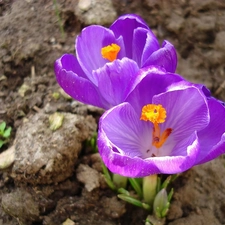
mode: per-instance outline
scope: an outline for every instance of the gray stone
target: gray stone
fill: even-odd
[[[96,24],[103,25],[110,24],[116,19],[117,15],[116,11],[114,8],[111,0],[79,0],[79,2],[75,10],[75,13],[80,20],[86,25]]]
[[[78,181],[82,182],[84,184],[87,191],[90,192],[96,188],[100,187],[100,174],[95,170],[88,166],[89,165],[80,164],[77,170],[77,177]]]
[[[75,164],[77,163],[77,159],[82,147],[82,142],[91,137],[96,129],[96,122],[92,116],[83,117],[85,116],[75,115],[68,113],[61,113],[65,116],[61,127],[55,131],[52,131],[49,127],[49,116],[43,113],[38,113],[18,128],[14,144],[15,146],[15,161],[12,170],[12,176],[15,181],[34,184],[47,184],[60,182],[71,176],[73,172]]]

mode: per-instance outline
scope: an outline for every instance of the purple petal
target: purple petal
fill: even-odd
[[[78,62],[76,57],[72,54],[65,54],[62,56],[56,62],[55,66],[55,70],[57,73],[57,68],[59,68],[59,70],[63,69],[67,71],[71,71],[75,73],[79,76],[87,79],[87,77],[83,70],[81,68]]]
[[[117,150],[124,155],[131,156],[131,157],[140,156],[141,158],[140,146],[144,141],[144,136],[140,135],[143,131],[143,127],[140,124],[140,117],[135,112],[131,105],[127,103],[123,103],[105,112],[101,118],[100,117],[99,129],[103,131],[109,139],[114,145],[118,145],[119,149]],[[146,130],[148,128],[145,126]],[[144,132],[147,133],[149,132]]]
[[[196,134],[197,133],[194,133],[188,137],[184,139],[175,146],[173,152],[172,150],[171,156],[155,157],[151,158],[155,163],[159,169],[160,173],[169,174],[180,173],[189,169],[193,166],[198,155],[199,151],[199,145],[198,138]],[[180,152],[182,154],[177,154]],[[176,154],[172,153],[176,152]]]
[[[162,66],[166,71],[174,73],[176,69],[177,65],[177,58],[176,51],[173,45],[167,41],[164,41],[162,46],[159,50],[154,52],[146,61],[143,66],[144,67],[151,65],[155,65]]]
[[[215,99],[212,98],[208,100],[208,104],[210,113],[210,122],[208,126],[203,130],[197,133],[200,141],[200,145],[201,149],[200,154],[196,163],[199,164],[204,163],[213,159],[224,153],[225,153],[225,108]]]
[[[200,130],[204,129],[208,124],[210,119],[209,114],[207,102],[205,96],[200,92],[198,88],[194,87],[178,87],[177,90],[168,91],[153,97],[152,104],[161,104],[166,110],[167,114],[166,121],[160,125],[162,131],[168,128],[172,128],[172,133],[169,138],[173,139],[175,142],[179,142],[188,137],[193,133]]]
[[[211,98],[211,94],[209,89],[203,85],[201,84],[194,84],[194,86],[200,89],[201,91],[202,89],[202,91],[206,97],[207,97]]]
[[[133,29],[137,28],[138,27],[143,27],[147,29],[149,29],[148,25],[139,15],[135,14],[126,14],[121,16],[111,25],[110,29],[112,29],[112,27],[116,29],[118,29],[118,24],[122,25],[124,22],[124,20],[131,20],[128,23],[131,25],[129,26],[133,25]]]
[[[99,127],[98,145],[100,154],[107,167],[114,173],[130,177],[142,177],[157,173],[165,173],[169,174],[174,173],[179,173],[192,167],[198,153],[198,144],[197,137],[195,133],[188,138],[187,138],[177,147],[182,148],[182,155],[143,158],[140,148],[146,145],[146,140],[150,139],[152,126],[140,120],[139,117],[133,109],[128,103],[124,103],[111,109],[104,114],[100,120]]]
[[[132,55],[133,60],[135,60],[138,64],[140,68],[144,65],[145,62],[153,52],[158,50],[160,47],[158,41],[155,36],[150,33],[149,30],[147,30],[142,28],[138,28],[134,31],[133,44],[133,48],[132,46],[133,51]]]
[[[128,102],[137,110],[138,114],[141,114],[142,107],[147,104],[149,104],[149,99],[150,101],[153,97],[153,96],[166,91],[169,87],[169,86],[174,84],[178,85],[178,82],[183,81],[183,78],[180,76],[175,74],[171,74],[160,68],[159,67],[151,66],[152,67],[145,68],[141,70],[137,76],[137,81],[134,87],[134,89],[130,94],[126,100]]]
[[[111,63],[109,63],[105,64],[105,66],[93,72],[93,76],[98,80],[98,85],[99,91],[104,98],[113,106],[114,106],[123,102],[129,93],[132,86],[137,76],[137,73],[139,69],[137,65],[134,61],[127,58],[123,58],[122,60],[116,60]]]
[[[55,72],[57,81],[67,94],[79,101],[84,103],[93,105],[102,108],[107,108],[109,107],[107,102],[103,99],[98,90],[96,86],[91,82],[88,79],[84,78],[85,76],[84,72],[83,72],[78,63],[76,58],[72,55],[65,55],[58,59],[55,63]],[[76,73],[77,70],[79,74]]]
[[[148,26],[139,16],[131,14],[126,15],[122,16],[115,21],[110,27],[110,28],[114,33],[116,38],[118,38],[121,36],[122,36],[125,44],[126,54],[127,57],[132,59],[133,35],[135,29],[141,27],[146,29],[154,36],[153,32],[150,30]]]
[[[78,60],[82,68],[92,82],[96,84],[96,83],[95,79],[94,81],[92,75],[92,71],[97,69],[101,67],[106,63],[109,61],[105,59],[104,59],[101,54],[101,50],[103,46],[104,47],[113,43],[117,43],[114,36],[113,32],[110,30],[101,26],[96,25],[92,25],[83,29],[81,35],[78,36],[76,40],[76,51]]]

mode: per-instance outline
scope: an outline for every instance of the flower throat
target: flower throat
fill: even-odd
[[[163,106],[159,104],[159,105],[152,104],[148,104],[144,106],[143,106],[141,115],[140,120],[149,121],[153,123],[153,132],[152,145],[156,147],[156,148],[160,148],[165,142],[171,133],[172,131],[172,129],[170,128],[165,129],[161,135],[159,123],[164,123],[166,118],[166,110]]]

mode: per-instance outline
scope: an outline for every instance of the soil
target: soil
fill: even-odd
[[[101,161],[98,154],[85,144],[85,140],[90,139],[96,129],[98,120],[103,111],[94,107],[84,105],[72,99],[61,90],[55,79],[53,68],[54,61],[64,53],[74,53],[74,42],[81,29],[90,24],[95,23],[107,26],[113,22],[119,15],[127,13],[135,13],[140,15],[144,18],[160,40],[168,40],[175,45],[178,53],[178,65],[177,72],[192,82],[205,84],[211,91],[214,96],[225,101],[225,2],[221,0],[159,0],[106,0],[59,0],[55,1],[47,0],[0,0],[0,122],[4,121],[13,128],[9,143],[1,148],[0,153],[11,147],[15,148],[15,156],[14,163],[11,167],[0,171],[0,225],[47,225],[74,224],[111,225],[144,224],[148,212],[117,199],[116,194],[107,187],[102,174]],[[214,161],[195,167],[179,176],[173,185],[175,191],[170,210],[165,220],[160,224],[173,225],[199,224],[210,225],[225,224],[225,158],[221,157]],[[53,115],[57,111],[63,118],[63,122],[59,129],[53,130],[49,129],[50,123],[49,116]]]

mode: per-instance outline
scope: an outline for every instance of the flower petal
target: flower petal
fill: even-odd
[[[179,85],[178,82],[183,81],[183,78],[180,76],[175,74],[171,74],[162,69],[162,68],[154,66],[151,66],[140,70],[136,80],[137,81],[133,87],[133,90],[127,98],[126,101],[130,103],[135,109],[139,115],[141,115],[141,111],[143,106],[150,103],[150,102],[153,97],[153,96],[166,91],[170,86],[174,84]]]
[[[137,65],[134,61],[127,58],[123,58],[122,60],[116,60],[111,63],[107,63],[106,65],[101,68],[95,71],[93,71],[93,75],[98,82],[98,86],[100,94],[113,106],[114,106],[123,102],[129,93],[132,86],[137,76],[137,73],[139,69]]]
[[[96,82],[93,78],[92,75],[92,71],[101,67],[108,61],[102,57],[101,52],[102,47],[104,47],[113,43],[117,43],[113,33],[112,31],[108,29],[101,26],[96,25],[92,25],[83,29],[81,34],[77,37],[76,42],[76,50],[77,56],[79,63],[84,71],[92,82],[96,84]]]
[[[84,73],[80,67],[78,62],[77,61],[76,57],[72,55],[65,55],[58,59],[55,63],[55,72],[57,81],[62,88],[63,88],[65,92],[75,99],[79,101],[87,104],[91,104],[98,107],[103,108],[107,108],[109,107],[107,102],[103,99],[98,90],[96,86],[86,78]]]
[[[143,129],[149,129],[143,122],[143,127],[139,125],[141,122],[138,115],[135,112],[131,105],[127,103],[123,103],[105,112],[100,119],[99,126],[99,133],[103,132],[115,146],[118,144],[118,151],[123,155],[127,155],[132,157],[137,156],[141,157],[141,153],[139,150],[141,145],[144,141],[145,137],[139,134],[143,134]],[[147,133],[149,132],[144,132]]]
[[[152,31],[150,30],[148,26],[139,16],[132,14],[128,14],[118,18],[110,27],[110,28],[114,33],[116,38],[118,38],[121,36],[122,36],[125,44],[126,54],[127,57],[132,59],[133,35],[134,30],[137,28],[141,27],[146,29],[153,35],[154,35]]]
[[[161,173],[169,174],[180,173],[187,170],[193,166],[198,155],[199,151],[199,145],[198,138],[196,132],[193,133],[193,134],[188,137],[184,139],[175,146],[171,156],[156,157],[150,158],[150,159],[154,161],[155,164]]]
[[[143,66],[145,62],[153,52],[158,50],[160,48],[159,43],[155,35],[152,35],[152,33],[145,29],[141,28],[138,28],[134,30],[133,43],[132,50],[133,48],[132,59],[135,60],[137,62],[140,68],[143,67]]]
[[[57,74],[57,70],[61,70],[63,69],[67,71],[71,71],[75,73],[79,76],[87,79],[87,77],[83,70],[81,68],[78,62],[76,57],[72,54],[65,54],[62,56],[56,61],[55,66],[55,71]]]
[[[124,103],[111,109],[104,114],[100,120],[98,136],[98,145],[100,154],[106,166],[114,173],[129,177],[142,177],[157,173],[164,173],[169,174],[182,172],[190,168],[194,163],[199,150],[196,132],[184,140],[176,147],[182,150],[182,155],[167,156],[161,157],[152,157],[144,159],[142,157],[139,150],[148,138],[147,136],[152,132],[148,129],[152,128],[141,121],[140,121],[138,116],[129,103]]]
[[[150,56],[145,62],[143,66],[144,67],[151,65],[155,65],[162,66],[166,71],[174,73],[176,69],[177,65],[177,58],[176,51],[173,45],[167,41],[164,41],[161,48],[150,55]]]
[[[170,91],[170,90],[164,93],[154,96],[152,100],[153,104],[161,104],[166,110],[167,114],[166,121],[160,125],[161,129],[164,130],[168,128],[172,128],[172,133],[169,138],[173,138],[175,142],[179,142],[189,136],[194,132],[204,129],[208,124],[210,119],[208,107],[206,99],[203,93],[197,88],[193,86],[188,87],[180,87],[180,89]]]
[[[199,136],[201,150],[196,163],[199,164],[204,163],[213,159],[224,153],[225,153],[225,109],[223,105],[215,99],[211,98],[208,101],[208,105],[210,113],[210,122],[208,126],[203,130],[198,132],[198,138]]]

